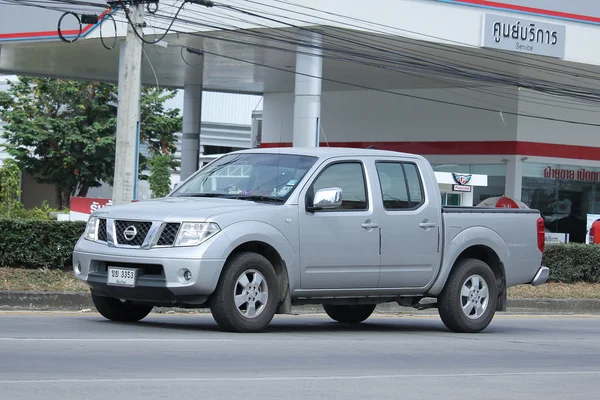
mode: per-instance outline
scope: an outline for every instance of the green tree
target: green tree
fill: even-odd
[[[165,197],[170,192],[171,182],[171,171],[172,155],[154,155],[149,161],[151,172],[148,178],[150,189],[152,193],[152,197],[157,198]]]
[[[168,169],[174,170],[180,165],[173,156],[177,149],[176,143],[177,141],[175,134],[182,130],[182,119],[180,109],[165,109],[165,102],[174,98],[177,94],[176,90],[164,89],[157,90],[156,88],[148,87],[143,89],[142,95],[140,140],[147,145],[150,158],[162,155],[170,155],[169,159]],[[148,167],[152,168],[147,158],[140,154],[140,169],[145,171]],[[147,179],[147,176],[141,176],[141,179]],[[160,163],[165,163],[162,159]]]
[[[3,137],[8,140],[7,150],[15,159],[23,171],[28,173],[40,183],[54,184],[57,189],[57,203],[60,209],[69,206],[70,196],[86,196],[90,188],[99,187],[104,183],[113,184],[114,172],[117,103],[117,85],[103,83],[60,80],[45,78],[19,77],[17,82],[10,84],[8,92],[0,94],[0,117],[7,123]],[[165,110],[164,102],[176,95],[173,90],[143,88],[140,140],[148,146],[152,154],[173,154],[175,150],[175,133],[181,130],[181,118],[178,110]],[[146,160],[140,156],[140,171],[145,168]],[[171,161],[172,168],[175,163]]]
[[[0,95],[0,115],[6,123],[4,137],[8,141],[7,150],[15,159],[24,171],[32,175],[38,183],[56,184],[58,205],[60,209],[68,205],[70,196],[86,196],[89,188],[100,186],[103,181],[112,181],[114,169],[116,109],[117,94],[114,85],[76,81],[67,81],[45,78],[19,77],[18,83],[10,83],[8,92]]]
[[[11,159],[5,160],[0,168],[0,214],[9,217],[13,216],[15,210],[19,209],[21,204],[20,202],[21,188],[20,170],[16,162]]]

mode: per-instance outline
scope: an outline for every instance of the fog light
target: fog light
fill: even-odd
[[[81,273],[81,266],[80,262],[78,262],[75,268],[75,271],[76,275],[80,275]]]
[[[189,283],[192,279],[192,273],[189,269],[185,268],[179,270],[178,277],[181,283]]]

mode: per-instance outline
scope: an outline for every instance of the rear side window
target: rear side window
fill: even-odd
[[[337,211],[351,211],[368,210],[368,205],[366,183],[363,167],[360,162],[343,162],[333,164],[325,168],[312,185],[312,195],[321,189],[335,187],[342,189],[342,207]]]
[[[391,162],[377,162],[376,166],[382,194],[383,205],[386,210],[409,210],[418,208],[424,203],[424,191],[418,168],[415,164],[411,163]]]

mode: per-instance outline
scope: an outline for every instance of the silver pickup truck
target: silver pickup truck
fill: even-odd
[[[486,328],[497,311],[505,311],[507,287],[522,284],[540,285],[548,279],[549,269],[541,265],[544,248],[544,225],[537,210],[490,209],[471,207],[444,207],[432,167],[422,156],[369,149],[317,148],[251,149],[224,155],[191,176],[166,198],[104,208],[93,213],[73,252],[74,275],[89,285],[97,311],[109,320],[134,322],[145,318],[155,306],[189,308],[208,307],[221,329],[249,333],[266,329],[275,314],[290,313],[293,305],[322,304],[329,317],[342,323],[360,323],[370,316],[378,303],[392,302],[417,308],[437,307],[443,323],[454,332],[479,332]]]

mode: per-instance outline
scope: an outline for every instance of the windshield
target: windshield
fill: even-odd
[[[284,202],[318,158],[299,155],[256,153],[227,154],[204,168],[190,180],[181,186],[173,193],[173,197],[221,197],[261,201]]]

